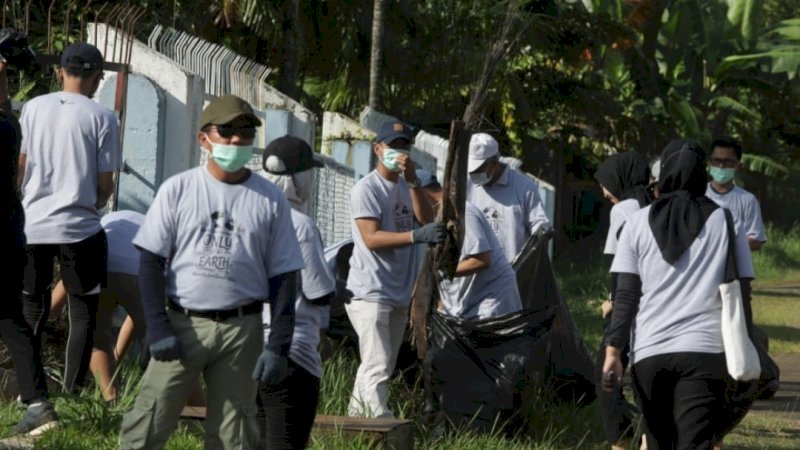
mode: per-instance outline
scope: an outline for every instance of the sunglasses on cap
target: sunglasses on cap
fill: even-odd
[[[226,125],[213,125],[208,127],[208,130],[215,129],[219,135],[223,138],[228,139],[234,136],[238,136],[245,139],[251,139],[255,137],[256,131],[254,127],[250,126],[242,127],[238,126]]]

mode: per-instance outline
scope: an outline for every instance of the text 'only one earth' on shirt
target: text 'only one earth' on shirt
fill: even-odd
[[[202,166],[171,177],[160,188],[134,241],[134,245],[169,259],[167,274],[167,295],[176,297],[182,307],[194,310],[221,310],[244,306],[256,300],[266,300],[269,292],[268,278],[302,269],[304,264],[292,223],[289,204],[281,190],[264,178],[252,174],[247,180],[239,184],[228,184],[216,179]]]
[[[379,302],[399,307],[408,306],[415,279],[414,260],[414,253],[412,245],[387,249],[371,250],[367,248],[356,223],[356,219],[375,219],[379,221],[379,229],[388,232],[407,232],[412,230],[414,225],[414,212],[409,189],[403,177],[399,177],[397,184],[385,179],[377,171],[373,171],[357,182],[352,189],[350,199],[354,248],[350,263],[350,270],[346,286],[353,294],[353,299]]]
[[[622,232],[611,268],[611,273],[626,273],[639,275],[642,283],[642,295],[632,329],[630,357],[632,364],[654,355],[683,352],[720,353],[724,351],[721,332],[721,300],[718,287],[724,280],[729,244],[724,209],[718,208],[708,218],[703,228],[692,244],[672,266],[664,260],[649,224],[650,205],[631,215]],[[738,232],[736,238],[736,259],[740,278],[754,278],[749,248],[744,233]]]

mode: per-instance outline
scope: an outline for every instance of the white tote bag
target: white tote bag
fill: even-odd
[[[719,289],[722,300],[722,325],[721,329],[728,373],[734,380],[743,381],[759,379],[761,371],[760,361],[757,351],[748,334],[743,305],[742,295],[739,280],[719,285]]]

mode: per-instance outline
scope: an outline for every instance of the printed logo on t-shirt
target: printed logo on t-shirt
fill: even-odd
[[[196,247],[197,258],[195,275],[215,278],[230,279],[233,254],[238,236],[238,231],[233,218],[226,211],[214,211],[208,218],[205,224],[201,225],[201,238]]]
[[[406,205],[400,202],[395,204],[394,213],[394,217],[395,229],[397,232],[410,231],[413,227],[413,215],[410,208]]]
[[[505,243],[504,235],[505,233],[505,225],[504,214],[502,210],[491,206],[489,206],[482,209],[483,213],[489,223],[491,228],[501,245]]]

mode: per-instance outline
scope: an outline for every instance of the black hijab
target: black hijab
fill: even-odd
[[[599,166],[594,176],[595,180],[615,197],[621,201],[629,199],[636,199],[641,207],[647,206],[653,200],[647,189],[650,176],[650,172],[646,158],[638,152],[630,151],[612,155],[605,159]]]
[[[704,226],[711,213],[718,208],[717,204],[705,196],[708,179],[706,171],[705,154],[699,144],[686,140],[674,140],[666,146],[661,155],[661,169],[658,182],[659,196],[652,204],[649,216],[649,224],[664,259],[671,265],[675,263],[691,245]]]

